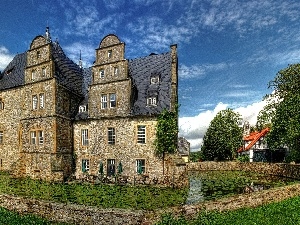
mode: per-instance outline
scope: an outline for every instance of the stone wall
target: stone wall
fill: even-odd
[[[82,159],[88,159],[90,163],[90,168],[87,174],[98,176],[99,165],[102,161],[103,165],[104,174],[106,174],[107,168],[107,159],[115,159],[116,172],[119,162],[122,162],[123,171],[122,175],[132,177],[137,176],[136,167],[136,159],[144,159],[145,161],[146,174],[149,175],[150,180],[156,177],[161,177],[163,174],[163,161],[155,155],[155,149],[154,142],[156,135],[156,129],[155,129],[157,121],[154,117],[145,117],[143,118],[116,118],[96,120],[88,121],[90,122],[79,121],[74,124],[74,151],[77,159],[76,164],[76,178],[82,178],[85,174],[81,171]],[[144,144],[137,143],[137,125],[146,125],[146,143]],[[81,141],[81,129],[88,129],[89,142],[89,146],[82,146]],[[108,130],[109,126],[115,128],[115,144],[108,144]]]
[[[300,165],[298,164],[271,163],[253,162],[249,163],[239,162],[197,162],[195,163],[191,163],[187,164],[187,170],[190,171],[214,170],[234,170],[249,171],[253,172],[273,175],[287,177],[296,179],[300,179]]]
[[[50,202],[20,197],[11,196],[2,194],[0,197],[0,206],[17,212],[23,214],[29,213],[41,216],[48,219],[52,221],[63,222],[73,224],[96,225],[137,225],[142,223],[144,216],[144,212],[139,210],[113,209],[102,209],[94,207],[88,206],[68,204]]]

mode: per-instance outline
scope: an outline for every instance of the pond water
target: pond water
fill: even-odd
[[[241,171],[198,171],[196,172],[191,172],[189,175],[189,190],[187,199],[185,204],[192,204],[200,202],[207,200],[212,200],[226,196],[234,195],[244,193],[248,193],[286,185],[291,184],[297,182],[296,180],[275,176],[267,176],[263,174],[258,174]]]

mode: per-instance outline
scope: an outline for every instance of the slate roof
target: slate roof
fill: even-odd
[[[24,72],[26,64],[27,55],[26,52],[21,54],[17,54],[4,70],[0,75],[0,90],[3,90],[19,86],[24,84]]]
[[[158,54],[160,55],[152,54],[146,57],[134,59],[128,61],[129,75],[132,79],[133,86],[132,89],[132,115],[144,115],[159,114],[164,108],[169,109],[171,101],[171,68],[172,64],[171,53]],[[157,97],[157,106],[147,106],[147,97]],[[157,75],[159,78],[159,84],[151,84],[150,81],[151,77],[156,77]]]
[[[71,90],[79,94],[83,94],[83,75],[84,71],[76,64],[65,55],[62,49],[58,43],[54,42],[55,43],[51,43],[52,51],[52,57],[55,63],[55,69],[56,67],[55,76],[59,83]],[[24,85],[25,81],[25,70],[26,66],[27,52],[16,55],[13,60],[12,60],[1,74],[0,77],[0,90],[2,90]]]
[[[239,153],[241,152],[250,150],[255,144],[255,143],[261,139],[261,137],[264,137],[270,130],[270,128],[266,128],[261,131],[259,133],[258,131],[252,132],[248,135],[244,137],[243,136],[243,141],[251,142],[244,148],[244,147],[239,148],[237,152]]]
[[[83,94],[83,76],[84,70],[66,56],[63,51],[60,45],[56,42],[52,43],[52,56],[55,63],[55,69],[56,67],[55,76],[60,84],[79,94]]]

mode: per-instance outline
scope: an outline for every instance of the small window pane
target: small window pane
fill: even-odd
[[[88,144],[88,129],[82,129],[81,132],[81,142],[82,146],[87,146]]]
[[[140,174],[145,173],[146,170],[145,165],[145,160],[143,159],[137,159],[136,162],[136,172]]]
[[[103,109],[107,108],[107,95],[106,94],[102,94],[101,97],[101,109]]]
[[[32,98],[32,109],[37,109],[38,101],[37,95],[33,95]]]
[[[115,139],[116,137],[115,132],[115,128],[108,128],[108,144],[115,144]]]
[[[82,172],[88,172],[90,168],[90,163],[88,159],[83,159],[82,162]]]
[[[0,144],[3,144],[3,131],[0,131]]]
[[[104,78],[105,74],[104,69],[100,69],[99,74],[100,74],[100,78]]]
[[[39,93],[40,105],[40,109],[43,109],[44,107],[44,95],[42,92],[40,95]]]
[[[44,144],[44,132],[43,131],[39,131],[39,143],[40,145]]]
[[[110,108],[112,108],[116,107],[116,94],[112,93],[108,96],[110,96]]]
[[[144,125],[140,125],[138,126],[137,137],[137,143],[144,144],[146,143],[146,126]]]
[[[30,132],[31,140],[31,144],[35,145],[36,143],[36,131],[32,131]]]

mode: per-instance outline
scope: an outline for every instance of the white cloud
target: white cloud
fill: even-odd
[[[2,46],[0,46],[0,70],[6,69],[5,68],[13,58],[13,56],[6,47]]]
[[[179,136],[183,136],[190,142],[191,146],[191,151],[196,151],[200,150],[200,148],[203,142],[203,138],[209,125],[211,121],[216,115],[220,111],[230,107],[230,105],[222,103],[218,103],[213,110],[207,110],[200,113],[196,116],[192,117],[179,117]],[[244,121],[248,121],[252,125],[256,125],[257,116],[260,110],[264,107],[266,103],[265,101],[260,101],[262,102],[257,102],[249,105],[245,107],[241,107],[234,109],[234,111],[240,113]]]
[[[210,64],[205,64],[199,65],[197,64],[189,66],[183,65],[185,64],[180,64],[179,71],[178,70],[179,76],[179,78],[184,79],[198,78],[202,78],[204,77],[210,72],[220,71],[221,70],[226,69],[232,65],[223,62],[222,63]]]
[[[67,56],[76,63],[78,64],[79,60],[80,53],[81,51],[81,56],[83,63],[83,67],[89,67],[94,60],[95,62],[95,47],[91,45],[87,44],[79,43],[80,42],[75,42],[68,46],[63,47],[64,50]]]

